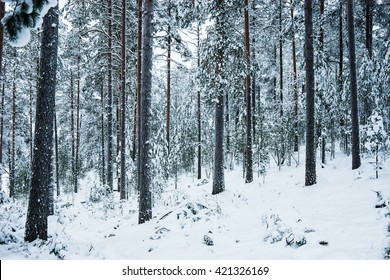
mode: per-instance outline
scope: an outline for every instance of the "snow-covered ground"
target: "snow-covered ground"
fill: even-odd
[[[256,176],[253,183],[245,184],[242,175],[242,168],[237,166],[233,171],[225,171],[226,191],[218,195],[211,195],[211,180],[197,180],[190,176],[180,178],[177,190],[172,183],[155,203],[152,220],[142,225],[138,225],[138,208],[137,199],[119,202],[118,197],[97,202],[90,202],[91,190],[98,183],[92,174],[83,179],[80,192],[76,195],[65,195],[57,201],[55,215],[49,218],[49,240],[35,242],[28,244],[23,241],[24,226],[26,214],[26,203],[15,202],[0,205],[0,259],[110,259],[114,260],[125,259],[290,259],[316,260],[329,259],[384,259],[384,249],[390,247],[390,162],[386,161],[376,180],[372,165],[363,159],[363,166],[357,170],[351,171],[351,158],[338,153],[336,159],[329,161],[324,168],[317,166],[318,184],[304,188],[304,163],[297,166],[283,166],[279,172],[277,166],[271,166],[264,181]]]

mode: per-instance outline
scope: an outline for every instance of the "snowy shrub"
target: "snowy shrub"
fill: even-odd
[[[297,228],[293,228],[288,226],[280,219],[279,215],[275,214],[271,214],[270,216],[264,215],[262,217],[262,223],[266,228],[264,237],[264,241],[273,244],[282,241],[284,238],[286,242],[286,246],[290,246],[296,248],[300,247],[306,244],[307,240],[305,234],[315,231],[311,229],[306,229],[301,230]]]
[[[98,185],[95,184],[91,189],[90,194],[90,198],[89,196],[90,201],[94,203],[101,202],[104,197],[106,197],[106,187],[100,184]]]
[[[67,251],[67,244],[66,246],[67,239],[65,235],[61,233],[61,235],[60,235],[57,233],[56,232],[51,241],[51,248],[50,253],[55,255],[57,257],[62,260],[65,258],[65,254]]]
[[[262,220],[262,225],[266,227],[266,231],[264,236],[264,240],[265,242],[269,242],[272,244],[281,241],[286,235],[291,233],[291,229],[286,226],[281,220],[278,214],[272,214],[268,217],[267,215],[263,215]]]
[[[384,250],[384,258],[386,259],[390,259],[390,247],[386,247]]]
[[[0,204],[1,204],[9,202],[9,198],[8,197],[4,192],[3,190],[0,190]]]
[[[363,141],[364,145],[368,152],[370,156],[374,157],[374,161],[373,163],[375,167],[374,169],[376,173],[376,178],[378,178],[378,173],[381,168],[381,161],[378,155],[385,150],[387,143],[387,134],[384,128],[383,119],[379,114],[378,110],[375,110],[369,118],[367,124],[364,128],[363,135]]]
[[[286,237],[286,244],[287,246],[296,247],[294,248],[300,247],[306,244],[307,242],[306,238],[303,234],[291,233],[290,235]]]
[[[0,225],[0,245],[3,245],[12,243],[16,243],[20,241],[18,236],[16,234],[16,229],[8,223],[1,222]]]

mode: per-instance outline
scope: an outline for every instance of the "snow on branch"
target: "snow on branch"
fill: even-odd
[[[4,2],[9,3],[12,8],[4,17],[1,21],[5,28],[6,32],[9,36],[10,44],[14,47],[22,47],[26,45],[30,40],[30,29],[39,28],[42,24],[43,18],[49,10],[51,8],[57,6],[57,0],[1,0]]]

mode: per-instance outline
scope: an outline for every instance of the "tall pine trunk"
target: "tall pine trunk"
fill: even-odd
[[[74,190],[76,194],[78,191],[78,184],[79,168],[80,166],[79,161],[80,131],[80,92],[81,94],[80,81],[81,78],[80,73],[80,54],[77,59],[77,89],[76,110],[76,132],[75,153],[75,163],[74,184]]]
[[[224,89],[223,78],[224,74],[223,72],[224,54],[223,43],[226,39],[224,27],[225,19],[224,3],[223,0],[217,0],[217,10],[216,27],[220,42],[223,44],[219,44],[216,55],[216,79],[217,101],[215,105],[215,136],[214,159],[214,166],[213,181],[212,194],[218,194],[222,192],[225,188],[224,177],[224,155],[223,151],[224,129]]]
[[[197,166],[197,179],[201,179],[202,175],[201,168],[201,98],[200,85],[198,85],[197,96],[197,142],[198,140],[197,147],[197,161],[198,159]],[[197,62],[198,72],[200,68],[200,24],[198,21],[197,30]]]
[[[142,36],[143,42],[142,71],[141,101],[140,130],[140,135],[139,158],[140,162],[139,167],[139,188],[140,192],[139,207],[139,224],[149,221],[152,217],[152,206],[151,183],[151,145],[150,141],[151,109],[152,72],[153,46],[153,0],[145,0],[145,9],[143,23],[143,32]]]
[[[296,53],[295,34],[295,29],[294,10],[293,3],[291,3],[290,14],[291,12],[292,28],[292,49],[293,71],[293,79],[294,101],[294,152],[298,152],[299,148],[298,127],[298,92],[297,71]]]
[[[126,168],[125,170],[126,165],[126,161],[125,155],[126,149],[126,134],[125,130],[126,121],[125,123],[126,117],[126,57],[126,0],[122,0],[122,32],[121,63],[121,79],[122,84],[121,89],[121,117],[120,154],[120,199],[126,199]]]
[[[244,14],[245,48],[245,52],[247,67],[248,72],[245,79],[245,86],[246,108],[246,124],[247,128],[246,135],[246,159],[245,163],[246,167],[246,175],[245,182],[249,183],[253,181],[253,169],[252,146],[252,107],[251,100],[252,102],[251,95],[251,76],[249,72],[251,67],[250,54],[250,46],[249,23],[249,11],[248,0],[245,0],[244,3],[245,7]]]
[[[57,197],[60,196],[60,192],[59,177],[59,158],[58,141],[58,137],[57,120],[56,111],[55,109],[54,116],[54,133],[55,157],[55,161],[56,179],[56,193]]]
[[[306,83],[306,151],[305,174],[305,185],[308,186],[316,184],[316,170],[315,147],[315,124],[314,113],[315,105],[314,82],[314,59],[313,36],[312,4],[312,0],[305,0],[304,4],[305,18],[305,61]]]
[[[12,197],[11,198],[15,196],[15,147],[16,117],[16,66],[15,64],[14,69],[13,79],[12,86],[12,120],[11,125],[12,129],[11,133],[11,161],[9,165],[10,166],[9,175],[9,190],[10,188],[9,197]],[[17,58],[16,55],[16,49],[14,49],[14,56],[15,62]]]
[[[102,171],[101,169],[102,175],[101,174],[102,185],[105,186],[106,184],[106,176],[105,163],[106,165],[105,158],[105,137],[104,114],[104,78],[102,77],[101,83],[101,87],[100,92],[101,90],[101,159]]]
[[[171,107],[171,47],[172,43],[171,26],[171,10],[170,1],[168,4],[168,16],[169,22],[168,20],[167,35],[167,88],[166,119],[166,138],[168,154],[169,154],[170,150],[170,127],[171,121],[170,123]]]
[[[356,69],[355,41],[354,26],[354,5],[353,0],[347,0],[347,16],[348,38],[349,59],[350,79],[351,105],[352,135],[352,169],[356,169],[360,167],[361,163],[360,154],[359,127],[358,110],[357,82]]]
[[[74,184],[75,180],[76,173],[75,160],[75,134],[74,105],[74,94],[73,77],[73,73],[71,70],[70,76],[71,74],[70,81],[70,110],[71,130],[71,174],[72,172],[71,182],[73,189],[76,194],[77,190],[77,189]]]
[[[3,151],[3,128],[4,106],[4,83],[3,62],[3,56],[4,34],[4,27],[1,23],[0,26],[0,78],[2,93],[1,102],[0,123],[0,193],[2,190],[2,171],[3,155],[2,157]],[[0,18],[3,18],[5,14],[5,3],[1,1],[0,2]]]
[[[53,130],[54,116],[57,61],[58,37],[58,6],[50,9],[43,19],[42,31],[41,54],[39,80],[39,90],[36,103],[36,114],[33,161],[30,192],[25,230],[25,241],[31,242],[39,238],[47,241],[47,233],[48,223],[47,218],[49,214],[49,194],[52,175],[51,170],[53,147]]]
[[[107,145],[107,176],[108,192],[113,192],[113,118],[112,81],[112,0],[108,0],[108,48],[107,53],[108,57],[107,72],[107,84],[108,82],[107,91],[107,134],[108,138]]]

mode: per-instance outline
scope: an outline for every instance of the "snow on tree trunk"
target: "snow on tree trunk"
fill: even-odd
[[[51,181],[53,142],[53,131],[55,100],[56,75],[57,69],[58,29],[58,8],[51,8],[48,13],[44,18],[41,47],[41,55],[39,79],[39,90],[36,103],[36,117],[35,128],[34,149],[31,184],[25,231],[25,240],[29,242],[39,239],[47,240],[47,231],[48,225],[47,218],[49,214],[49,194]]]
[[[314,61],[313,38],[312,4],[312,0],[305,0],[305,7],[304,5],[305,13],[305,59],[306,81],[306,142],[305,185],[308,186],[316,184],[316,171],[315,148],[315,126],[314,111],[315,105],[314,82]]]
[[[348,37],[349,55],[350,83],[349,83],[351,95],[351,109],[352,131],[352,169],[356,169],[360,167],[361,163],[360,154],[359,129],[358,106],[357,86],[356,67],[355,43],[354,22],[354,15],[353,0],[347,0],[347,15]]]
[[[223,74],[223,69],[224,51],[222,47],[223,43],[221,44],[217,50],[216,57],[217,62],[216,67],[216,75],[217,79],[216,86],[218,97],[215,106],[215,136],[214,159],[214,166],[213,181],[212,194],[216,194],[220,193],[225,189],[224,178],[224,157],[223,153],[224,127],[224,109]],[[224,23],[224,13],[223,0],[217,0],[217,9],[216,28],[219,36],[219,40],[223,41],[225,40]]]
[[[152,76],[153,42],[153,0],[145,0],[145,9],[143,21],[143,32],[142,36],[143,42],[142,71],[141,102],[140,135],[139,158],[140,162],[139,167],[139,188],[140,192],[139,207],[139,224],[149,221],[152,217],[152,207],[151,184],[152,180],[151,175],[151,142],[150,144],[151,104]]]

